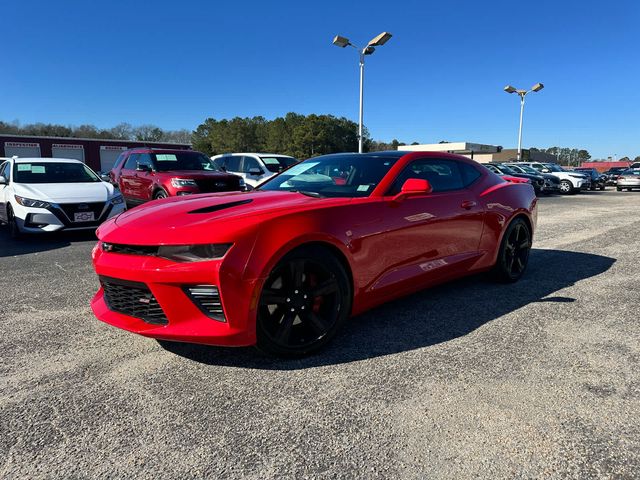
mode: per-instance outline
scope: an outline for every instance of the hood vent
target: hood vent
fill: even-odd
[[[210,213],[229,208],[250,203],[254,200],[251,199],[247,199],[238,201],[206,207],[198,209],[188,212],[190,214],[197,214]]]

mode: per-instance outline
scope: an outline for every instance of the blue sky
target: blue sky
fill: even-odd
[[[191,1],[23,1],[4,1],[0,57],[3,67],[0,82],[0,120],[73,124],[91,123],[104,128],[123,121],[133,124],[152,123],[168,129],[194,128],[207,117],[221,118],[261,115],[269,119],[292,111],[300,113],[327,113],[358,120],[358,57],[354,49],[338,49],[330,43],[336,33],[362,45],[383,30],[395,36],[367,59],[365,82],[365,123],[374,139],[425,143],[463,140],[514,147],[517,141],[518,99],[501,91],[508,82],[522,89],[542,81],[546,89],[526,98],[523,146],[549,147],[554,145],[587,148],[595,157],[640,155],[640,1],[538,1],[516,2],[448,1],[322,2],[286,1]]]

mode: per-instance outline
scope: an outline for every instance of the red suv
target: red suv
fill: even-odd
[[[128,207],[137,205],[153,199],[165,198],[169,196],[180,196],[201,193],[234,191],[245,190],[244,180],[239,176],[220,171],[205,154],[196,151],[147,148],[135,148],[124,152],[119,156],[109,174],[112,183],[119,187]]]

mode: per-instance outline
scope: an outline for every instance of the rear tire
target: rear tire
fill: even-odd
[[[622,190],[622,188],[618,187],[617,186],[616,191],[621,192]]]
[[[256,323],[257,348],[271,355],[294,357],[306,355],[318,350],[331,341],[350,314],[352,299],[351,283],[345,269],[337,258],[329,251],[321,247],[312,246],[295,249],[280,260],[269,275],[263,286],[259,301]]]
[[[497,280],[504,283],[513,283],[520,279],[526,270],[531,246],[531,233],[528,224],[521,218],[517,218],[510,223],[505,232],[501,243],[495,267],[494,268],[494,274]]]

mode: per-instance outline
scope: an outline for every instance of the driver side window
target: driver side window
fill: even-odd
[[[387,195],[395,195],[399,193],[406,180],[410,178],[414,178],[427,180],[431,184],[434,193],[439,192],[463,189],[466,183],[463,178],[460,164],[454,160],[429,158],[425,159],[416,160],[407,165],[403,171],[399,174],[387,193]]]
[[[9,162],[5,162],[1,165],[0,166],[0,176],[4,176],[8,183],[9,179],[9,170],[8,168]]]

